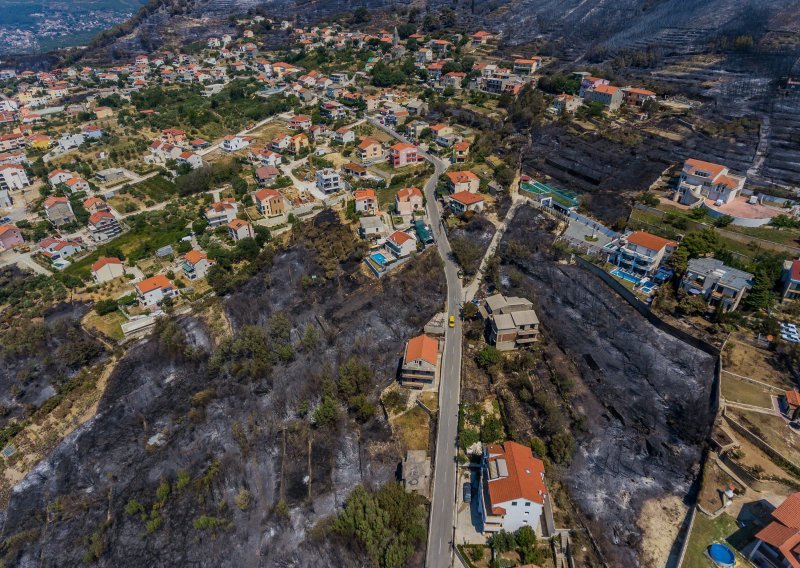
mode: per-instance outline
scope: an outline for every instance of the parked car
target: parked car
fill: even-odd
[[[470,481],[463,484],[463,502],[466,503],[470,503],[471,501],[471,497],[472,489]]]
[[[455,326],[455,316],[451,315],[449,318],[449,326],[450,328],[454,328]]]

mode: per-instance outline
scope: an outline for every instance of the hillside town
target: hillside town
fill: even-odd
[[[602,514],[581,512],[567,486],[581,486],[570,466],[615,478],[638,477],[658,486],[666,454],[696,457],[697,503],[684,504],[692,480],[668,481],[682,497],[658,502],[643,486],[623,490],[657,522],[621,532],[627,540],[653,539],[652,565],[662,565],[676,542],[684,566],[799,566],[800,454],[797,371],[800,358],[800,202],[796,188],[775,190],[707,148],[677,155],[651,185],[628,196],[630,213],[613,219],[599,211],[597,196],[553,178],[558,159],[530,157],[508,145],[530,134],[531,124],[558,125],[634,147],[667,116],[687,120],[699,104],[674,91],[660,92],[658,82],[628,82],[583,64],[568,69],[542,53],[501,49],[501,32],[479,29],[461,35],[410,24],[366,31],[343,23],[294,28],[293,23],[256,16],[235,21],[238,33],[206,38],[176,50],[163,49],[109,66],[78,65],[44,71],[0,69],[0,269],[27,272],[37,279],[24,297],[5,291],[2,302],[10,319],[35,319],[62,300],[89,306],[81,324],[112,351],[135,345],[177,317],[204,311],[211,301],[240,293],[262,268],[296,243],[311,241],[328,255],[318,271],[276,273],[311,294],[321,282],[366,282],[372,295],[439,254],[447,280],[447,297],[396,349],[396,375],[381,376],[377,400],[354,387],[345,396],[340,366],[337,396],[325,390],[318,403],[303,399],[309,429],[323,427],[325,405],[334,405],[361,425],[379,415],[403,451],[401,485],[429,508],[429,533],[416,542],[431,566],[510,566],[616,565],[592,536],[605,522]],[[636,411],[588,408],[578,376],[584,372],[607,384],[612,351],[627,359],[629,377],[679,376],[703,404],[714,401],[701,436],[680,438],[680,415],[649,423]],[[607,342],[647,324],[659,353],[635,360],[644,348],[614,344],[603,353],[567,351],[550,309],[563,303],[575,312],[593,302],[579,318],[614,320]],[[629,454],[657,456],[662,469],[601,463],[575,441],[605,419],[649,432]],[[28,403],[30,414],[4,423],[2,452],[17,481],[31,471],[35,453],[22,440],[47,399]],[[311,318],[306,328],[286,331],[287,356],[276,349],[268,365],[289,364],[294,346],[334,341],[334,334]],[[267,23],[291,37],[287,46],[268,50],[260,31]],[[540,288],[557,274],[573,275],[548,303]],[[581,287],[590,275],[621,307]],[[147,451],[163,446],[160,433],[148,433]],[[681,396],[664,390],[655,406]],[[501,140],[498,124],[518,130]],[[594,503],[608,504],[618,497],[604,493]],[[324,317],[347,319],[345,310]],[[265,290],[278,284],[263,276]],[[575,335],[598,335],[575,327]]]

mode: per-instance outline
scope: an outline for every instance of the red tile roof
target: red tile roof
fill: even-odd
[[[500,477],[487,480],[488,490],[492,507],[517,499],[523,499],[540,504],[544,504],[544,497],[547,492],[543,479],[544,471],[544,465],[542,461],[533,457],[531,449],[515,442],[508,441],[501,445],[489,445],[487,449],[489,454],[489,463],[505,459],[508,472],[507,477]]]
[[[411,187],[400,189],[396,195],[397,201],[409,201],[412,197],[416,197],[422,199],[423,195],[420,189],[412,185]]]
[[[697,170],[710,173],[713,179],[721,174],[726,168],[725,166],[708,162],[695,159],[687,159],[685,162],[685,166],[689,166],[688,173],[693,174]]]
[[[410,339],[407,343],[404,360],[406,363],[415,360],[422,360],[435,366],[437,364],[439,340],[423,334],[414,338]]]
[[[772,516],[784,525],[794,529],[800,531],[800,492],[795,492],[784,500],[782,504],[772,512]]]
[[[172,284],[166,276],[162,274],[158,274],[154,276],[143,280],[135,285],[141,294],[145,294],[154,290],[159,289],[171,288]]]
[[[635,245],[644,247],[648,249],[658,251],[667,246],[677,247],[677,243],[673,241],[642,231],[635,231],[627,236],[628,242]]]
[[[472,205],[484,201],[482,197],[476,194],[474,194],[468,191],[460,191],[450,195],[450,199],[454,200],[466,206]]]
[[[190,264],[195,265],[199,262],[204,259],[208,259],[207,254],[197,250],[191,250],[185,254],[184,257]]]
[[[447,172],[447,176],[451,183],[455,184],[462,183],[479,180],[478,176],[472,172],[467,170],[468,171],[461,171]]]
[[[414,239],[411,236],[404,232],[400,231],[396,231],[387,238],[397,245],[400,246],[409,241]]]
[[[800,407],[800,394],[797,390],[791,389],[793,390],[786,390],[785,394],[787,401],[790,407]]]
[[[96,272],[105,266],[109,264],[116,264],[121,265],[122,263],[120,259],[113,257],[100,257],[96,262],[91,265],[91,271]]]

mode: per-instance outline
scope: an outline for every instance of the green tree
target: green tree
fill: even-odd
[[[476,355],[476,361],[480,367],[486,370],[501,362],[502,356],[499,350],[493,346],[487,345],[482,348]]]
[[[494,534],[490,539],[490,545],[496,552],[500,553],[510,551],[516,547],[516,540],[513,534],[504,530],[501,530]]]

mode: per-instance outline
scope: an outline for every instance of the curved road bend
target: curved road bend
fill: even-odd
[[[460,378],[462,351],[462,321],[456,316],[455,328],[446,327],[445,342],[440,374],[438,425],[426,564],[427,568],[446,568],[452,566],[456,494],[458,482],[456,464],[457,456],[458,410],[460,398]],[[464,295],[461,281],[458,277],[458,267],[452,257],[450,245],[442,226],[441,213],[435,192],[439,177],[446,171],[448,164],[434,155],[420,152],[421,156],[434,165],[435,171],[425,184],[426,207],[435,241],[444,264],[447,287],[447,315],[459,315]],[[370,118],[371,124],[398,139],[405,141],[400,134]]]

